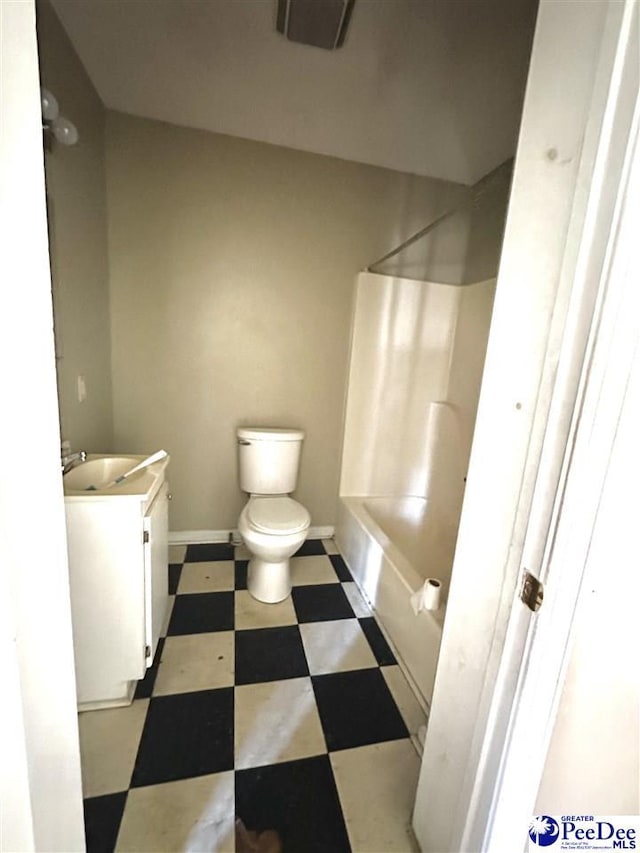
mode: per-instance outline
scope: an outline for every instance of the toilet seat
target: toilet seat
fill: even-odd
[[[288,497],[258,497],[250,499],[247,509],[247,520],[254,529],[263,533],[284,534],[292,534],[303,530],[310,525],[310,516],[305,507]]]

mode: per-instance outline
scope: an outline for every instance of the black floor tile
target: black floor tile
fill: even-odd
[[[182,563],[176,564],[169,564],[169,584],[168,591],[171,596],[176,594],[180,578],[182,567]]]
[[[235,589],[239,590],[243,590],[247,589],[247,584],[248,560],[235,560]]]
[[[348,618],[354,618],[354,612],[340,584],[332,584],[297,586],[292,588],[292,597],[298,621],[303,622],[324,621]]]
[[[164,637],[159,638],[157,647],[152,666],[147,669],[144,679],[138,681],[134,695],[134,699],[150,698],[152,694],[161,658],[164,642]]]
[[[352,582],[353,578],[344,560],[341,555],[331,554],[329,557],[338,577],[341,582]]]
[[[367,617],[359,619],[359,621],[362,629],[366,636],[372,651],[380,666],[393,665],[397,663],[396,659],[378,625],[373,617]]]
[[[235,635],[235,682],[237,685],[307,676],[309,672],[298,626],[282,627],[237,631]]]
[[[320,539],[306,540],[294,555],[295,556],[309,556],[322,555],[327,554]]]
[[[375,668],[312,677],[316,699],[328,749],[331,751],[409,737],[409,734],[380,670]]]
[[[132,777],[132,787],[149,785],[233,769],[234,751],[234,720],[233,687],[151,698]]]
[[[234,592],[222,592],[176,595],[168,631],[168,635],[180,635],[230,630],[234,629]]]
[[[210,544],[196,544],[188,545],[186,551],[185,562],[195,562],[225,560],[234,560],[234,546],[227,543],[212,543]]]
[[[115,847],[127,796],[127,791],[91,798],[84,800],[85,835],[87,853],[113,853]]]
[[[328,755],[235,772],[236,800],[236,816],[242,819],[247,828],[259,831],[272,828],[281,836],[283,853],[347,853],[351,850]]]

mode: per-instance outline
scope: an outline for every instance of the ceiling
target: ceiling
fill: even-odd
[[[131,114],[419,174],[471,184],[514,153],[536,9],[536,0],[356,0],[344,47],[331,51],[290,42],[275,30],[276,0],[51,0],[105,106]]]

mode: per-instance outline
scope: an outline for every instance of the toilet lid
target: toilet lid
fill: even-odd
[[[247,511],[247,519],[256,530],[264,532],[293,533],[298,532],[309,526],[310,516],[305,507],[288,497],[272,497],[270,498],[254,498],[249,503]]]

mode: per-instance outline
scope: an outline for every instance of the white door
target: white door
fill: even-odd
[[[621,224],[629,181],[628,158],[636,133],[638,11],[636,2],[553,3],[541,0],[498,283],[495,308],[441,654],[414,815],[414,827],[423,851],[522,850],[542,769],[586,554],[615,427],[624,399],[621,386],[601,413],[596,404],[604,372],[614,366],[616,376],[631,368],[634,327],[622,329],[618,321],[638,316],[633,293],[611,261],[626,243]],[[580,536],[572,544],[570,564],[557,565],[559,543],[571,498],[580,500]],[[547,598],[536,616],[517,597],[526,569],[547,583]],[[590,446],[588,419],[602,414],[599,444]],[[624,340],[627,346],[612,354],[608,342]],[[619,300],[628,300],[622,315],[615,313]]]

